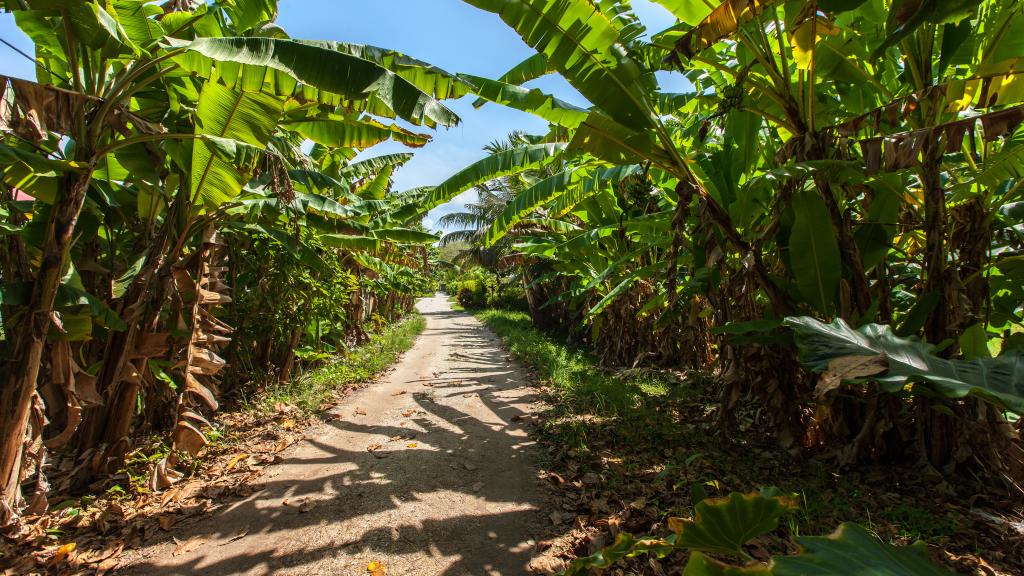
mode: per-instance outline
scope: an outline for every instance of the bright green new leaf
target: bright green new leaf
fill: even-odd
[[[237,141],[255,147],[265,147],[275,129],[282,110],[281,103],[275,98],[257,93],[237,92],[216,83],[208,82],[203,86],[196,112],[196,135],[202,139],[194,144],[192,152],[191,181],[192,197],[212,209],[234,198],[249,180],[255,167],[255,159],[251,154],[245,153],[243,163],[235,164],[225,159],[225,153],[230,157],[231,141]],[[252,150],[243,146],[235,151]]]

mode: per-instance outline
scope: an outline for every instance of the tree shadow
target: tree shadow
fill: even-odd
[[[524,574],[537,542],[546,533],[544,492],[536,475],[534,441],[529,437],[527,408],[538,399],[533,389],[524,389],[526,375],[508,361],[499,339],[464,312],[424,310],[428,323],[423,337],[442,337],[441,355],[449,353],[456,364],[431,378],[411,378],[401,382],[408,390],[401,415],[385,414],[373,423],[374,385],[339,406],[342,417],[312,431],[316,434],[268,471],[263,491],[226,506],[209,516],[180,524],[174,531],[179,542],[194,537],[207,540],[194,551],[173,558],[155,545],[126,571],[130,574],[174,574],[365,573],[367,558],[389,558],[391,574]],[[349,417],[357,403],[371,413],[364,417]]]

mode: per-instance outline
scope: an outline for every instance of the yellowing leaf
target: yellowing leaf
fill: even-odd
[[[52,561],[53,564],[57,564],[66,560],[72,552],[74,552],[77,546],[75,542],[71,542],[61,546],[55,551]]]
[[[245,453],[240,453],[232,457],[227,464],[224,471],[229,471],[243,460],[247,459],[249,455]]]
[[[810,69],[816,44],[824,36],[838,34],[838,29],[829,22],[823,19],[814,17],[805,20],[792,32],[792,45],[794,61],[798,69],[805,70]]]
[[[386,576],[386,570],[385,566],[382,562],[374,561],[367,564],[367,572],[372,576]]]

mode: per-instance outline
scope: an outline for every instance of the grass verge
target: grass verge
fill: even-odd
[[[486,309],[473,314],[502,338],[513,357],[530,367],[534,380],[553,396],[539,438],[545,449],[542,465],[557,475],[555,499],[560,500],[556,529],[565,533],[554,540],[554,554],[567,562],[598,550],[591,542],[612,542],[607,526],[638,535],[665,535],[667,517],[691,517],[694,513],[694,494],[723,497],[732,492],[751,493],[772,485],[794,496],[803,504],[779,529],[764,539],[759,558],[792,552],[796,535],[824,535],[846,520],[858,522],[889,543],[905,545],[919,539],[932,546],[933,558],[963,570],[977,565],[982,557],[1013,567],[997,526],[981,524],[956,502],[929,488],[929,478],[916,472],[913,466],[865,466],[845,471],[837,470],[828,453],[794,453],[780,448],[745,420],[724,429],[717,416],[722,386],[714,379],[691,373],[682,381],[665,372],[603,369],[589,352],[569,346],[534,328],[528,313]],[[626,565],[626,573],[648,574],[646,562],[661,563],[668,573],[685,562],[682,556],[662,560],[646,559]],[[993,574],[1024,574],[1013,570]]]
[[[275,385],[267,389],[251,406],[258,410],[271,410],[279,403],[294,406],[306,414],[318,412],[330,404],[336,390],[352,384],[368,381],[395,363],[401,354],[409,350],[425,327],[425,319],[416,312],[376,333],[372,334],[369,342],[356,348],[335,361],[304,374],[291,382]]]
[[[602,369],[594,356],[584,350],[560,343],[533,327],[530,316],[523,312],[493,309],[476,312],[477,318],[502,337],[513,356],[529,365],[543,384],[550,385],[566,404],[568,409],[588,412],[603,416],[620,416],[644,407],[649,401],[664,397],[673,392],[673,381],[664,375],[648,371],[625,371],[615,374]]]
[[[523,312],[495,309],[486,309],[475,313],[476,317],[502,338],[513,356],[529,366],[540,384],[548,387],[557,398],[552,410],[554,418],[549,421],[548,430],[565,436],[564,440],[579,448],[585,447],[588,421],[595,418],[612,421],[621,433],[631,433],[631,421],[643,419],[642,430],[651,431],[649,413],[655,406],[667,400],[687,395],[687,388],[666,374],[652,371],[626,370],[615,373],[602,369],[595,357],[586,351],[557,341],[533,327],[530,316]]]

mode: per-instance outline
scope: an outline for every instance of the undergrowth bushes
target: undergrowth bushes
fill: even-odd
[[[372,334],[366,344],[354,348],[345,355],[312,371],[286,382],[275,384],[256,397],[248,399],[246,406],[258,410],[272,410],[277,403],[291,404],[308,414],[324,409],[331,399],[335,391],[346,386],[369,380],[396,362],[400,355],[411,348],[417,336],[425,328],[425,319],[416,312],[399,322],[386,326],[380,331]]]

